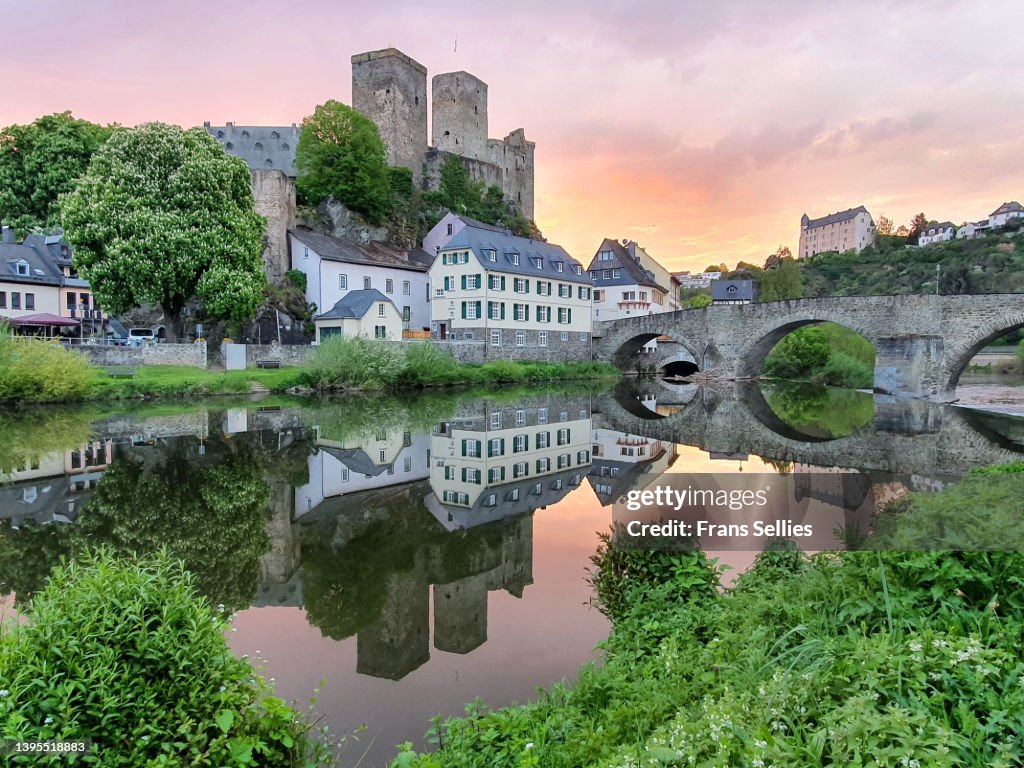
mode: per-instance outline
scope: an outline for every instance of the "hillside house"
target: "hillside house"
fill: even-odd
[[[956,236],[957,228],[952,222],[946,221],[927,225],[919,235],[918,246],[925,246],[933,243],[950,241]]]
[[[801,219],[798,254],[802,259],[824,252],[841,252],[849,250],[859,251],[875,241],[875,224],[869,212],[863,205],[811,220],[805,212]]]
[[[358,336],[383,340],[402,340],[403,319],[393,301],[376,289],[350,291],[328,311],[314,317],[314,323],[316,330],[316,344],[332,336],[340,336],[350,338]]]

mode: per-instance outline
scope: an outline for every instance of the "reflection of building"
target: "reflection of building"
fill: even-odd
[[[678,458],[678,446],[651,438],[647,438],[607,429],[594,429],[592,436],[593,463],[587,476],[588,481],[603,506],[608,506],[631,490],[642,490],[658,479]]]
[[[589,398],[530,398],[510,407],[484,401],[464,406],[453,420],[436,425],[431,440],[430,480],[438,503],[445,511],[431,510],[447,528],[468,527],[480,521],[508,516],[510,509],[532,510],[561,498],[571,488],[574,476],[582,477],[581,469],[591,464],[590,442],[591,424]],[[549,490],[559,497],[550,499]]]
[[[37,523],[72,522],[76,520],[113,457],[113,442],[109,439],[96,439],[71,450],[52,452],[41,457],[26,457],[23,464],[6,476],[7,483],[0,485],[0,519],[9,519],[14,527],[29,519]]]

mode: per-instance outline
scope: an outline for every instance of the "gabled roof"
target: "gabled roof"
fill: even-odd
[[[228,154],[244,159],[251,170],[280,170],[293,179],[297,174],[295,163],[295,149],[299,136],[300,129],[294,124],[290,126],[239,126],[232,124],[221,126],[212,126],[207,122],[203,127],[222,144]]]
[[[939,223],[927,225],[925,232],[941,231],[949,229],[954,229],[957,227],[953,223],[948,221],[944,221]]]
[[[1024,207],[1017,201],[1008,201],[1010,202],[1005,202],[990,214],[990,218],[997,215],[1015,212],[1020,212],[1024,211]]]
[[[350,291],[328,311],[316,316],[313,320],[330,319],[358,319],[364,317],[372,305],[379,302],[385,302],[394,306],[393,302],[377,289],[362,289]]]
[[[631,279],[631,283],[656,288],[666,294],[670,293],[669,289],[662,286],[656,281],[651,273],[644,269],[638,261],[631,257],[625,247],[615,240],[610,238],[605,238],[599,247],[587,270],[592,271],[609,268],[609,262],[600,262],[597,257],[600,252],[608,250],[612,251],[614,258]]]
[[[742,300],[753,301],[754,295],[754,285],[753,280],[717,280],[712,282],[712,297],[713,301],[735,301]]]
[[[38,235],[28,235],[22,243],[0,242],[0,280],[38,284],[60,285],[64,278],[63,272],[58,264],[59,246],[56,253],[46,244],[46,238]],[[18,275],[18,265],[21,261],[28,265],[28,275]]]
[[[833,213],[817,219],[809,219],[806,225],[807,229],[811,229],[831,224],[838,223],[856,218],[860,213],[869,213],[863,205],[862,205],[855,208],[848,209],[844,211]]]
[[[555,279],[570,282],[591,284],[590,278],[582,269],[582,265],[574,259],[560,246],[542,241],[516,236],[507,231],[487,226],[481,227],[464,220],[467,225],[454,236],[440,251],[461,250],[468,249],[474,252],[479,263],[488,271],[497,271],[544,279]],[[492,262],[484,255],[484,251],[495,251],[496,261]],[[519,265],[513,263],[512,254],[519,254]],[[536,267],[533,262],[540,258],[541,268]],[[559,263],[563,264],[561,273],[555,266]],[[574,271],[575,265],[580,267],[580,275]]]
[[[422,272],[426,272],[434,258],[422,250],[408,251],[388,243],[372,242],[365,245],[332,237],[304,229],[288,230],[294,237],[324,259],[337,262],[363,264]]]

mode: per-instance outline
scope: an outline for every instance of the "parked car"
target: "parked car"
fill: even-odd
[[[131,346],[139,346],[146,342],[151,343],[155,341],[155,335],[152,329],[148,328],[133,328],[129,330],[128,344]]]

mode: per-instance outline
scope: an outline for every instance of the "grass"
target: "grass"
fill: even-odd
[[[135,369],[135,378],[110,378],[104,369],[96,368],[88,397],[97,400],[111,400],[134,399],[144,397],[164,397],[204,395],[245,394],[250,392],[253,384],[261,385],[271,391],[280,392],[302,384],[300,368],[261,369],[249,369],[238,371],[213,371],[184,366],[140,366]]]

